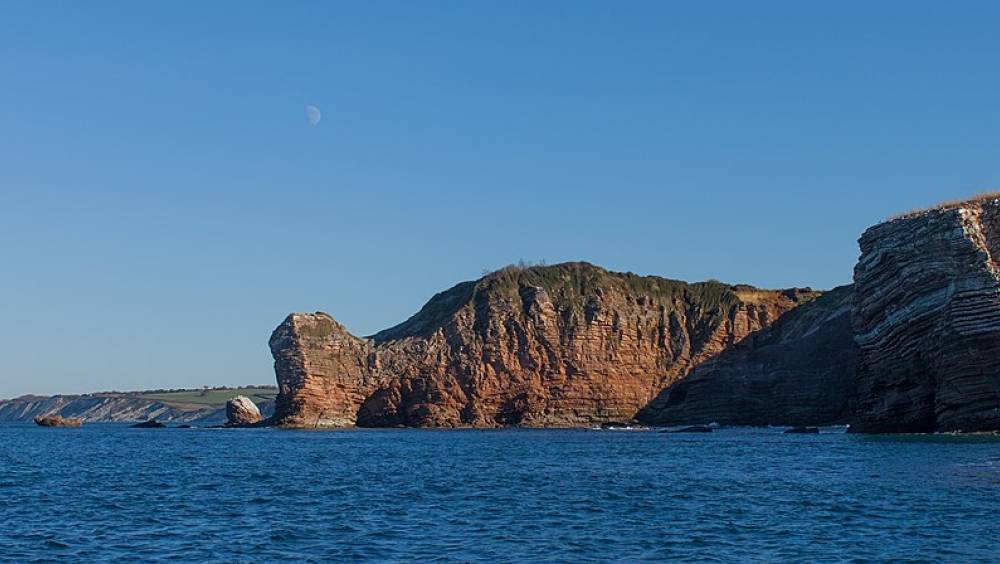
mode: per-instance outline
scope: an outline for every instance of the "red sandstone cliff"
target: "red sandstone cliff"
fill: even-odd
[[[1000,197],[993,195],[900,217],[867,229],[860,239],[861,256],[855,270],[855,299],[853,326],[860,353],[857,378],[858,392],[858,421],[851,430],[870,432],[982,431],[1000,429],[1000,265]]]
[[[279,388],[273,424],[310,427],[371,426],[578,426],[610,421],[630,420],[665,387],[685,376],[691,368],[771,323],[791,308],[818,295],[810,290],[771,291],[712,282],[690,284],[666,279],[610,272],[584,262],[549,266],[504,269],[476,281],[462,283],[435,296],[408,321],[366,339],[355,337],[326,313],[292,314],[276,329],[270,340]]]

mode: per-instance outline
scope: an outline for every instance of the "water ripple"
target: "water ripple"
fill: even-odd
[[[0,557],[17,561],[55,560],[294,561],[358,560],[455,562],[472,561],[738,561],[995,560],[1000,554],[995,516],[1000,513],[1000,441],[979,439],[863,437],[834,433],[800,438],[765,429],[724,429],[707,436],[573,431],[468,431],[366,430],[322,433],[267,430],[225,433],[194,429],[141,432],[117,425],[89,425],[77,430],[56,430],[9,424],[0,430]]]

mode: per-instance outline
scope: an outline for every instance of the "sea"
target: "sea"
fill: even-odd
[[[631,562],[654,561],[733,562],[1000,562],[1000,439],[981,436],[861,436],[830,427],[815,435],[784,434],[780,428],[721,428],[702,434],[599,430],[382,430],[296,431],[272,429],[134,429],[122,424],[86,424],[80,429],[41,428],[28,424],[0,425],[0,559],[7,561],[275,562],[281,561],[478,562]]]

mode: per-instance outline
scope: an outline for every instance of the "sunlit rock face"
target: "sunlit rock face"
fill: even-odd
[[[582,426],[615,421],[629,421],[663,389],[686,375],[693,367],[770,324],[791,309],[819,294],[810,290],[767,290],[709,282],[692,284],[660,278],[610,272],[586,263],[568,263],[560,265],[505,269],[437,294],[412,319],[368,338],[355,337],[326,313],[292,314],[275,330],[270,341],[279,389],[273,424],[300,427],[385,426],[476,427],[521,426]]]
[[[991,196],[913,213],[868,228],[859,241],[862,254],[855,269],[855,302],[852,321],[859,352],[857,422],[852,430],[867,432],[979,431],[1000,429],[1000,284],[996,259],[1000,250],[1000,200]]]

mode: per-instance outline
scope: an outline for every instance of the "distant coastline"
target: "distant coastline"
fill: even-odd
[[[15,398],[0,400],[0,422],[28,422],[37,416],[58,415],[65,417],[80,418],[88,422],[136,422],[154,419],[166,422],[210,424],[217,424],[226,421],[225,402],[236,395],[248,396],[266,417],[272,413],[277,389],[274,385],[249,385],[238,387],[208,387],[197,389],[158,389],[126,392],[112,391],[81,394],[61,394],[49,396],[26,395]]]

